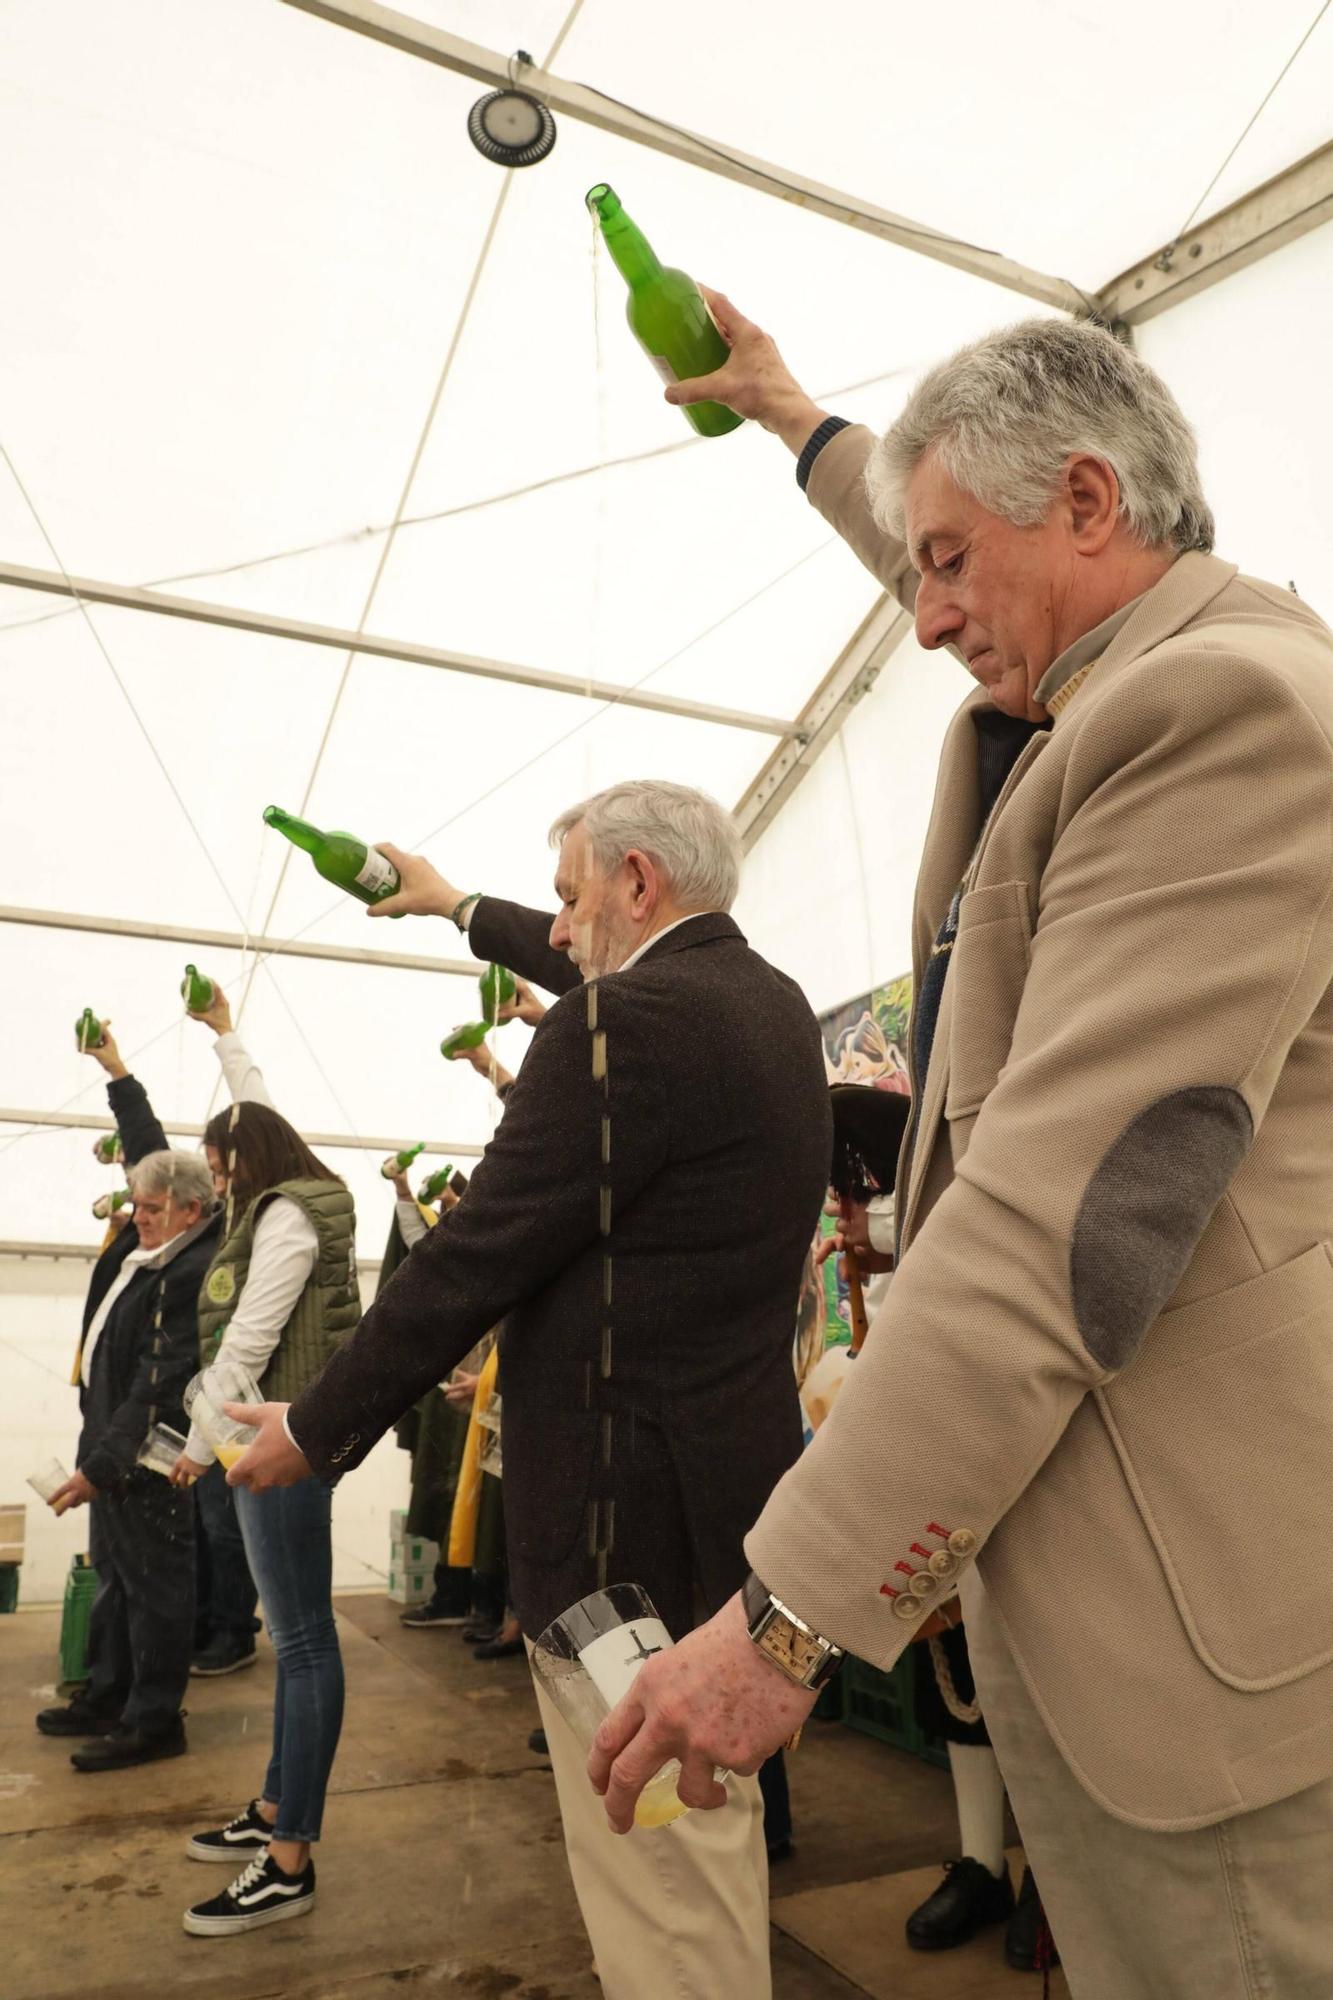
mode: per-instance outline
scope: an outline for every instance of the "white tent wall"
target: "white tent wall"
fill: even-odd
[[[1145,324],[1136,334],[1136,348],[1170,385],[1198,433],[1203,484],[1217,517],[1217,553],[1249,574],[1295,588],[1320,616],[1333,622],[1333,540],[1330,536],[1329,466],[1333,463],[1333,374],[1330,370],[1330,300],[1333,296],[1333,228],[1323,227]]]

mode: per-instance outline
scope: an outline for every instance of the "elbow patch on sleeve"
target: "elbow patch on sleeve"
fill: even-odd
[[[1176,1289],[1212,1213],[1251,1146],[1254,1125],[1246,1102],[1236,1089],[1215,1087],[1193,1087],[1166,1096],[1139,1113],[1108,1149],[1091,1178],[1079,1208],[1071,1249],[1071,1291],[1078,1332],[1088,1353],[1105,1369],[1120,1370],[1133,1358],[1144,1336]]]

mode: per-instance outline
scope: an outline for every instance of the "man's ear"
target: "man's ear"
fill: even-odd
[[[652,899],[657,886],[656,871],[650,859],[637,850],[630,850],[625,859],[625,865],[630,870],[632,898],[636,904]]]
[[[1084,555],[1098,555],[1110,539],[1120,519],[1120,487],[1114,468],[1105,460],[1090,454],[1076,454],[1066,462],[1063,477],[1063,497],[1068,513],[1075,547]]]

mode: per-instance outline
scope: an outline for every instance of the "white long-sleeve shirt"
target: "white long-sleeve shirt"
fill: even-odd
[[[235,1030],[217,1037],[214,1046],[233,1102],[255,1102],[275,1109],[258,1065],[254,1062]]]
[[[401,1237],[407,1249],[411,1250],[428,1232],[430,1226],[425,1220],[417,1203],[412,1200],[398,1199],[395,1204],[396,1216]]]
[[[314,1267],[318,1252],[318,1234],[304,1211],[290,1198],[279,1195],[266,1205],[255,1227],[249,1270],[235,1310],[226,1327],[219,1350],[258,1379],[264,1371]],[[213,1453],[206,1442],[193,1427],[186,1448],[189,1457],[207,1464]]]
[[[258,1378],[264,1371],[313,1269],[318,1253],[318,1234],[302,1208],[281,1194],[266,1205],[255,1226],[250,1265],[236,1309],[226,1327],[219,1350]],[[262,1074],[237,1035],[233,1031],[218,1038],[214,1047],[234,1102],[254,1102],[273,1107]],[[192,1427],[185,1450],[198,1463],[208,1463],[213,1454],[204,1438]]]

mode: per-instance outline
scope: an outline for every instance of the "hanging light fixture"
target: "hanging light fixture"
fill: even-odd
[[[557,136],[554,118],[548,108],[535,97],[513,86],[515,67],[532,67],[532,57],[520,49],[510,61],[510,87],[488,93],[471,106],[467,123],[468,136],[476,149],[490,162],[509,168],[527,167],[543,159],[551,152]]]

